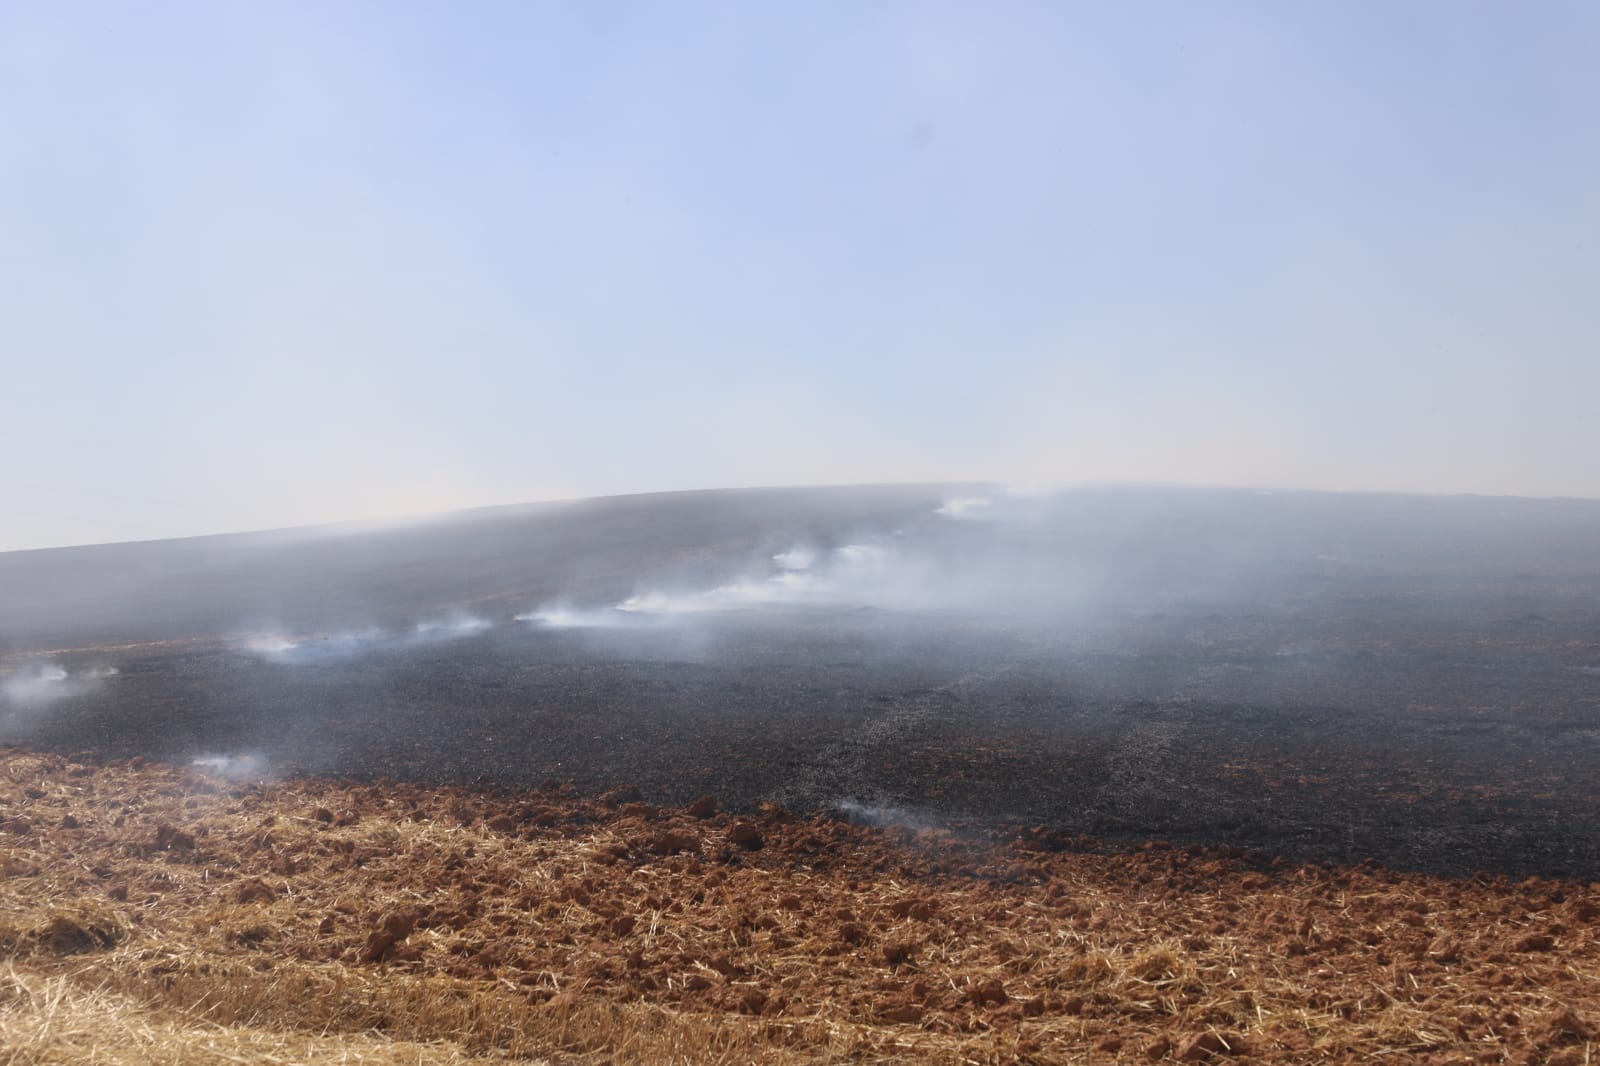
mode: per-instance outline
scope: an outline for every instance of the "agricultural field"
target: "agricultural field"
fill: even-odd
[[[295,779],[247,786],[156,763],[102,763],[12,749],[0,754],[0,829],[6,891],[0,899],[0,1014],[8,1063],[279,1061],[426,1062],[809,1062],[906,1058],[929,1062],[1274,1061],[1587,1062],[1600,1013],[1600,886],[1536,878],[1449,878],[1164,843],[1121,849],[1024,826],[978,834],[861,825],[837,810],[801,818],[778,807],[726,814],[708,797],[686,809],[653,805],[628,788],[583,800],[563,786],[512,792]]]
[[[358,1062],[1289,1061],[1588,1062],[1600,1021],[1600,506],[1575,502],[1107,489],[1035,499],[980,485],[637,496],[471,513],[388,527],[322,529],[0,555],[0,1062]]]

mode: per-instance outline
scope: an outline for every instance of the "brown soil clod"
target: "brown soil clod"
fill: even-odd
[[[915,1024],[920,1022],[926,1013],[923,1007],[915,1003],[902,1001],[890,1001],[879,1006],[875,1013],[877,1018],[881,1021],[897,1024]]]
[[[121,929],[111,921],[62,914],[55,916],[33,931],[29,939],[35,948],[48,954],[61,956],[84,954],[108,949],[114,946],[121,936]]]
[[[1560,1045],[1577,1044],[1593,1041],[1596,1035],[1595,1028],[1569,1008],[1561,1008],[1546,1018],[1543,1023],[1540,1046],[1547,1048]]]
[[[975,983],[967,990],[966,999],[976,1006],[1000,1006],[1007,1003],[1010,997],[1003,982],[995,978],[990,978]]]
[[[765,836],[757,825],[747,820],[741,819],[732,823],[728,829],[728,840],[733,844],[747,851],[754,851],[759,850],[765,845]]]
[[[643,801],[643,795],[637,787],[631,786],[619,786],[603,793],[598,797],[601,805],[613,810],[630,803],[638,803]]]
[[[357,957],[357,961],[363,964],[371,964],[395,959],[403,961],[409,953],[401,950],[399,946],[411,933],[415,927],[419,917],[415,911],[401,910],[385,915],[370,935]]]
[[[908,941],[900,941],[887,944],[882,949],[882,958],[884,965],[892,970],[897,969],[911,958],[917,952],[919,945]]]
[[[277,892],[269,885],[258,878],[251,878],[235,886],[233,894],[234,901],[240,905],[258,902],[270,902],[277,897]]]
[[[761,1015],[768,1005],[768,996],[761,988],[753,986],[742,987],[737,993],[735,1000],[735,1009],[740,1013],[752,1015]]]
[[[1179,1043],[1175,1057],[1182,1062],[1199,1062],[1234,1053],[1235,1049],[1231,1042],[1215,1032],[1206,1032],[1187,1037]]]
[[[649,851],[657,856],[666,856],[686,852],[699,851],[701,840],[697,835],[683,831],[666,830],[656,835],[650,842]]]
[[[934,915],[934,905],[930,900],[920,897],[897,900],[889,906],[890,914],[899,918],[907,918],[918,921],[927,921]]]
[[[195,836],[166,823],[162,823],[156,827],[151,846],[158,851],[189,851],[195,849],[197,842]]]

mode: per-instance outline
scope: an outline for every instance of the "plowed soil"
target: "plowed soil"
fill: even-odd
[[[776,806],[724,813],[714,797],[667,808],[626,787],[588,799],[557,783],[515,791],[332,780],[230,781],[143,760],[111,763],[13,748],[0,750],[0,947],[14,975],[65,976],[73,987],[124,994],[149,1008],[218,1023],[321,1034],[377,1032],[454,1055],[569,1061],[810,1061],[901,1059],[959,1062],[1406,1060],[1440,1062],[1589,1062],[1600,1015],[1600,885],[1539,879],[1451,878],[1161,843],[1126,849],[1019,825],[961,834],[942,829],[857,825],[842,811],[797,817]],[[9,1045],[0,1061],[30,1062],[28,1045]],[[16,1005],[0,996],[0,1024]]]

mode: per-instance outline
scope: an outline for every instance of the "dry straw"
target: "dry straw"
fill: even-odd
[[[1600,1010],[1600,913],[1587,886],[1546,882],[1456,881],[1157,846],[1129,853],[1028,835],[1003,839],[791,819],[780,811],[697,817],[619,797],[588,803],[554,791],[500,797],[446,789],[298,781],[243,789],[161,766],[85,766],[51,755],[0,750],[0,1017],[4,1063],[630,1061],[697,1063],[1202,1061],[1244,1055],[1257,1062],[1389,1058],[1586,1062]]]

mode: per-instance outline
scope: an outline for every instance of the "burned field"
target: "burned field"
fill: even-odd
[[[902,1056],[975,1061],[1409,1055],[1493,1061],[1584,1061],[1599,999],[1589,883],[1600,881],[1600,506],[1581,502],[1111,491],[1036,500],[954,486],[685,495],[494,512],[385,531],[312,531],[0,558],[0,741],[9,742],[0,808],[12,910],[0,919],[17,982],[76,972],[71,987],[124,993],[136,1009],[188,1008],[219,975],[239,1000],[177,1015],[282,1033],[382,1031],[451,1054],[801,1061]],[[259,1006],[273,996],[300,1004],[286,1015]]]
[[[1598,677],[1586,671],[1597,646],[1572,624],[1491,620],[1450,633],[1407,631],[1375,639],[1371,603],[1359,621],[1336,618],[1301,630],[1259,619],[1251,631],[1232,618],[1139,618],[1108,639],[1113,651],[1067,646],[969,619],[955,635],[944,618],[883,620],[872,613],[821,611],[705,624],[692,635],[534,631],[520,626],[472,635],[441,646],[300,663],[271,662],[227,646],[165,648],[125,655],[115,678],[35,726],[27,743],[57,751],[152,757],[181,765],[202,756],[251,756],[277,771],[529,787],[557,778],[591,795],[626,784],[656,803],[681,804],[707,793],[734,809],[775,801],[802,813],[847,807],[869,820],[962,829],[1021,823],[1132,844],[1152,839],[1258,848],[1295,858],[1374,859],[1405,869],[1461,875],[1482,871],[1600,879]],[[1307,650],[1282,653],[1286,636]]]

